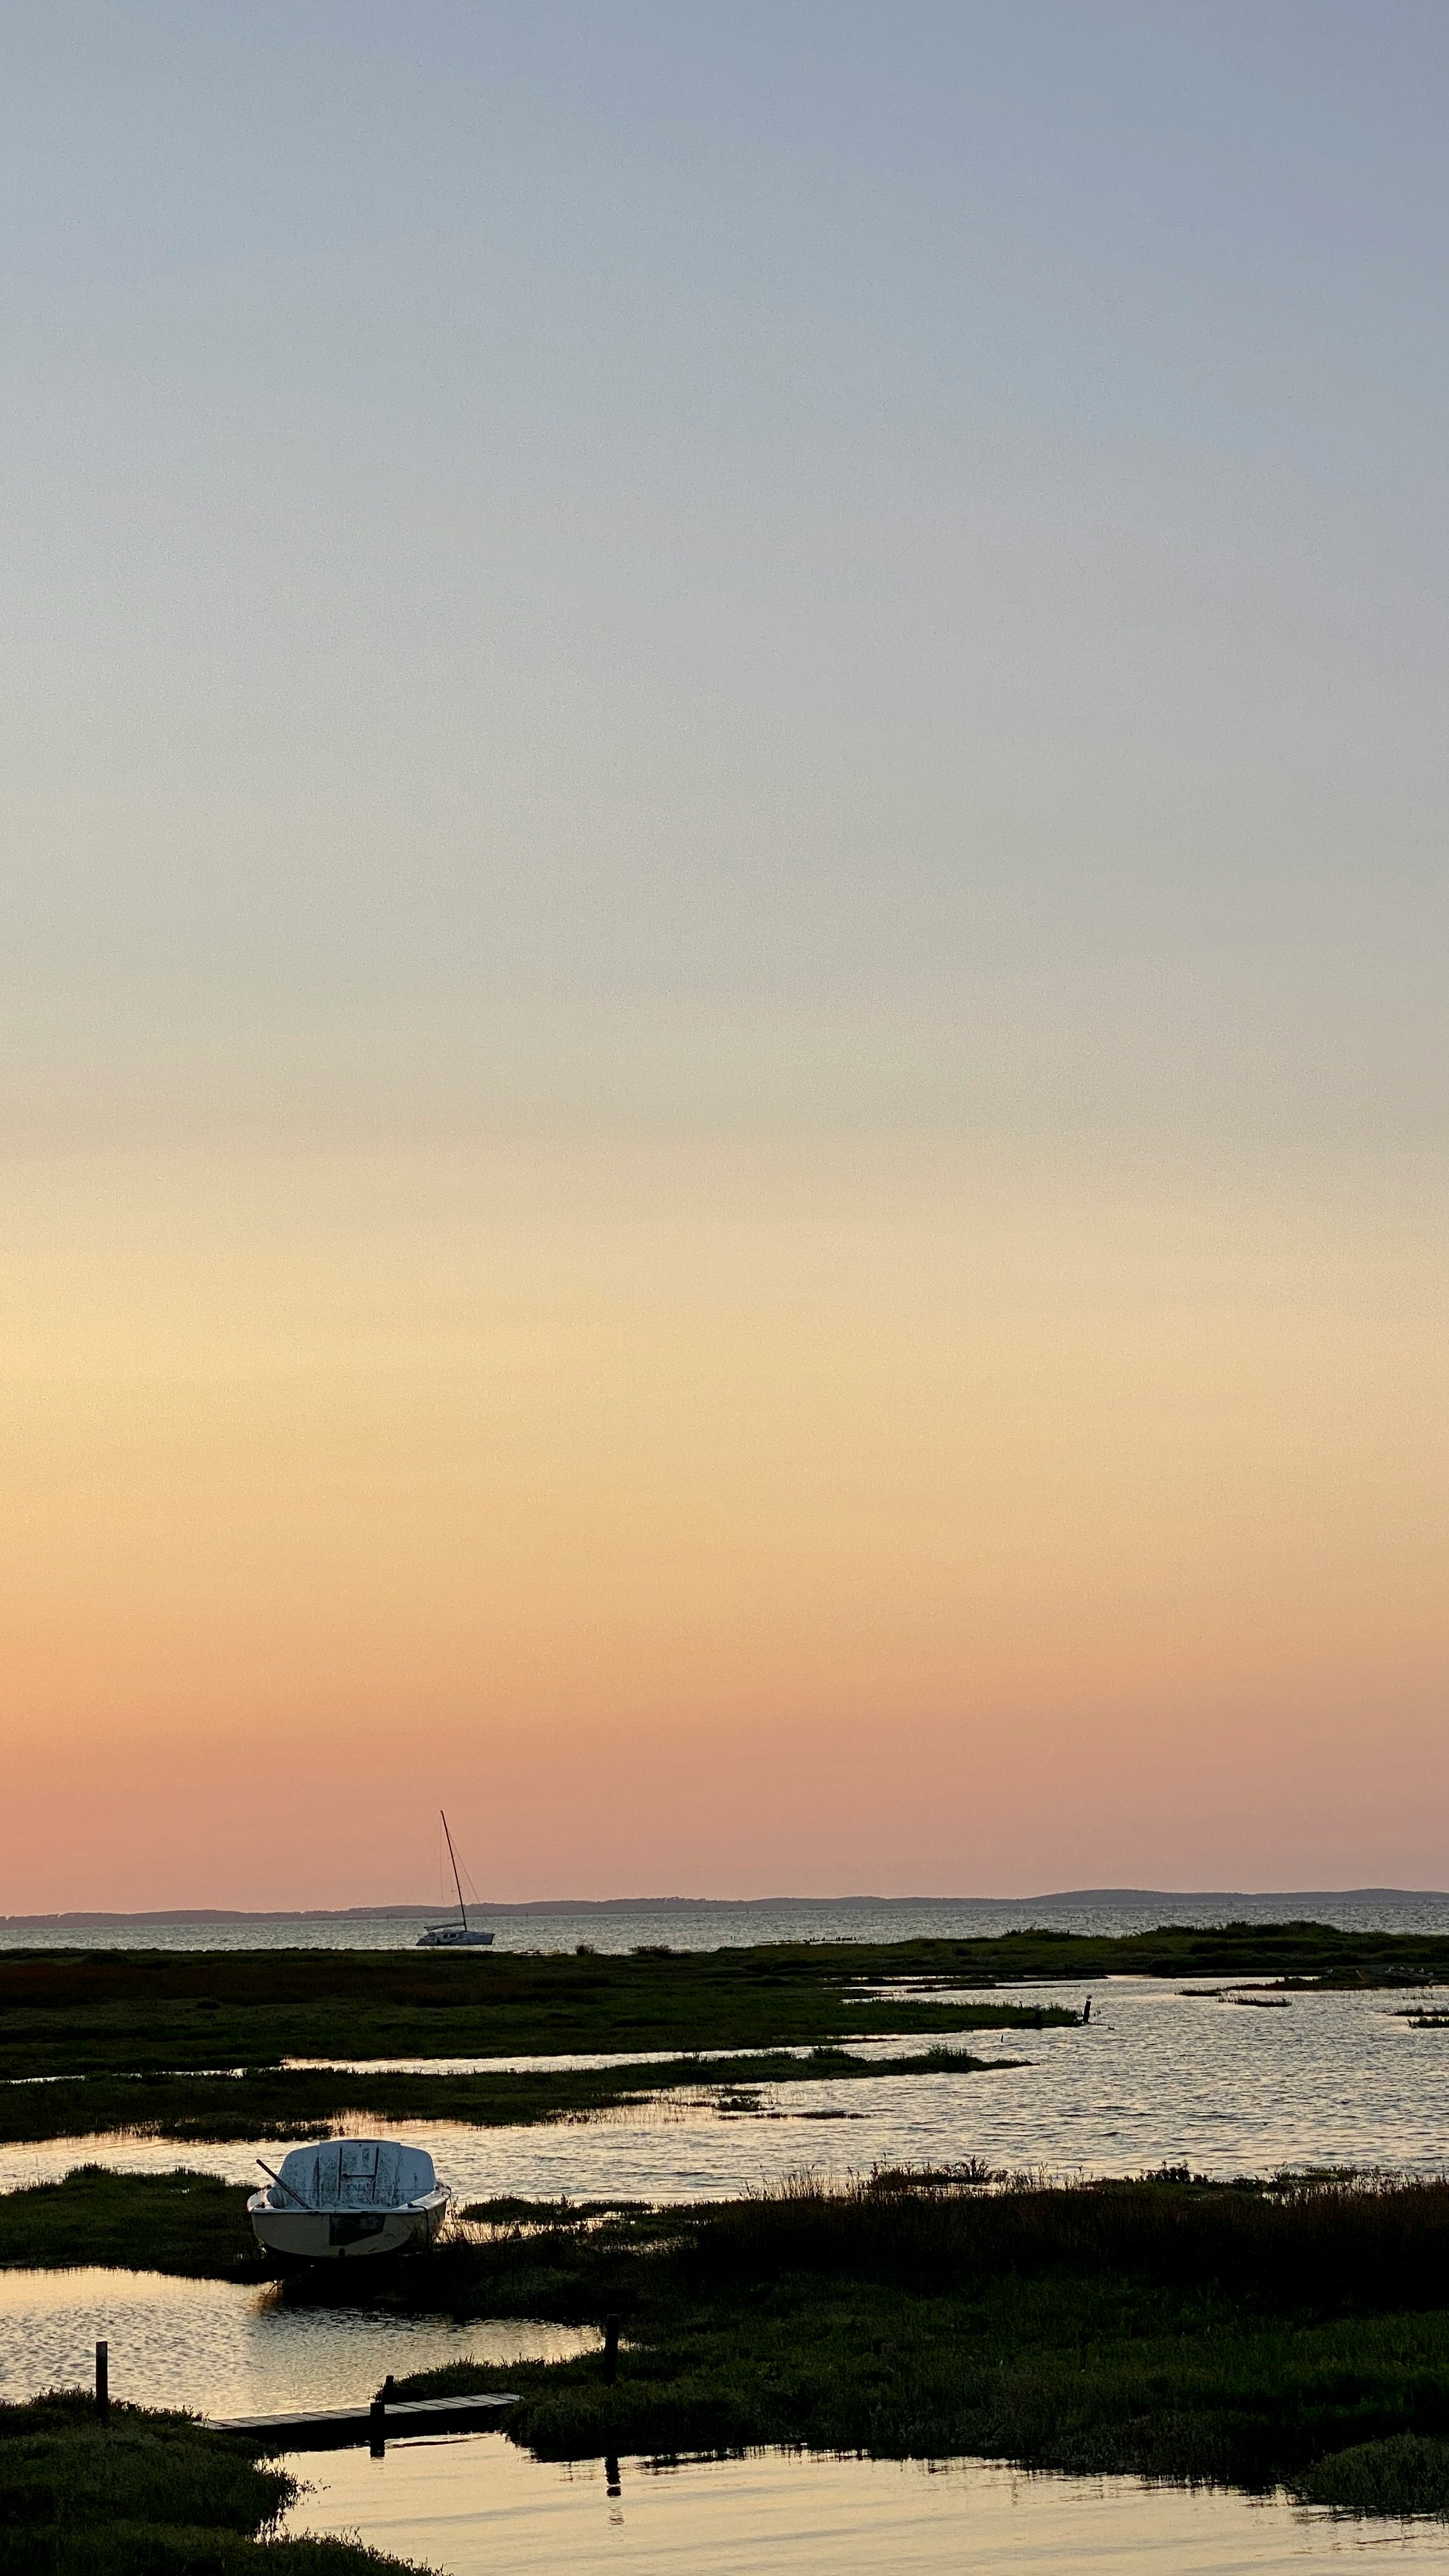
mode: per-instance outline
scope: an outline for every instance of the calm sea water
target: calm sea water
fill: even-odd
[[[1375,1890],[1248,1895],[1229,1893],[1181,1894],[1126,1890],[1005,1900],[968,1898],[808,1899],[707,1903],[646,1902],[542,1912],[480,1906],[476,1919],[494,1929],[496,1948],[555,1952],[589,1940],[599,1951],[618,1952],[661,1940],[683,1951],[780,1941],[887,1941],[920,1938],[976,1938],[1033,1925],[1100,1934],[1130,1933],[1158,1923],[1270,1922],[1309,1918],[1346,1928],[1449,1933],[1449,1893]],[[415,1945],[422,1925],[417,1913],[389,1916],[307,1915],[189,1916],[160,1921],[131,1917],[102,1922],[0,1918],[0,1948],[82,1947],[163,1949],[404,1948]]]

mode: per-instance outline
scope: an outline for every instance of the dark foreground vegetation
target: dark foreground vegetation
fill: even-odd
[[[1167,1927],[1112,1939],[1030,1929],[984,1940],[774,1945],[699,1953],[575,1954],[302,1951],[282,1953],[8,1952],[0,1956],[0,2059],[26,2076],[272,2067],[289,2058],[457,2057],[572,2052],[776,2048],[864,2037],[1027,2027],[1039,2018],[990,2001],[990,1989],[1023,1981],[1090,1981],[1114,1973],[1221,1979],[1266,1975],[1293,1987],[1449,1983],[1449,1938],[1343,1931],[1301,1923],[1194,1929]]]
[[[0,2405],[0,2569],[4,2576],[274,2576],[396,2576],[403,2564],[346,2541],[279,2540],[267,2535],[295,2491],[288,2476],[251,2458],[243,2446],[180,2417],[117,2406],[102,2426],[88,2398],[60,2393],[26,2406]]]
[[[478,2126],[504,2126],[569,2118],[637,2103],[660,2091],[708,2089],[742,2115],[758,2108],[758,2088],[765,2083],[904,2077],[936,2072],[973,2073],[1020,2064],[1020,2059],[983,2059],[948,2044],[869,2061],[837,2047],[821,2046],[802,2058],[779,2053],[731,2059],[681,2059],[640,2067],[459,2075],[363,2073],[334,2069],[259,2069],[235,2076],[99,2074],[38,2085],[0,2085],[0,2141],[13,2142],[107,2134],[156,2135],[184,2144],[258,2138],[283,2141],[314,2136],[345,2121],[456,2121]],[[1076,2014],[1046,2007],[1027,2026],[1075,2022]]]
[[[523,2394],[508,2431],[546,2457],[677,2453],[783,2443],[896,2456],[988,2455],[1049,2469],[1218,2480],[1369,2512],[1449,2511],[1449,2184],[1331,2179],[1226,2186],[1178,2176],[1075,2187],[986,2188],[969,2177],[884,2173],[846,2188],[802,2184],[741,2202],[669,2212],[500,2211],[492,2240],[398,2269],[385,2296],[408,2307],[431,2303],[460,2315],[622,2316],[625,2348],[612,2386],[600,2356],[498,2370],[463,2364],[404,2383],[410,2394],[509,2386]],[[338,2285],[313,2278],[292,2295],[325,2299]]]

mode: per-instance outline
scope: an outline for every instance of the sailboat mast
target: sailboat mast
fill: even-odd
[[[458,1867],[446,1818],[445,1812],[440,1810],[440,1814],[455,1881],[463,1929],[467,1930],[467,1919],[466,1908],[463,1898]]]

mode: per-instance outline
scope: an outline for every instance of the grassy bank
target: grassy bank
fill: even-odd
[[[988,2193],[961,2183],[886,2176],[846,2188],[809,2187],[694,2211],[614,2216],[587,2227],[548,2211],[398,2279],[388,2295],[465,2314],[622,2315],[627,2342],[617,2385],[607,2386],[599,2358],[510,2368],[506,2383],[524,2396],[509,2431],[545,2456],[654,2453],[790,2442],[898,2456],[990,2455],[1045,2468],[1221,2479],[1259,2491],[1284,2482],[1306,2497],[1386,2512],[1449,2508],[1449,2188],[1441,2184],[1222,2186],[1175,2180]],[[418,2394],[501,2385],[502,2373],[464,2365],[407,2383]]]
[[[403,2564],[342,2541],[278,2541],[267,2533],[295,2491],[286,2475],[251,2458],[241,2446],[180,2417],[117,2406],[103,2427],[87,2400],[77,2395],[57,2395],[23,2407],[0,2405],[0,2570],[7,2576],[387,2576]]]
[[[353,2073],[330,2069],[258,2069],[236,2077],[99,2074],[41,2085],[0,2086],[0,2141],[15,2143],[116,2133],[165,2137],[179,2143],[264,2138],[280,2142],[312,2135],[362,2115],[382,2121],[458,2121],[480,2126],[506,2126],[561,2119],[640,2102],[657,2091],[710,2089],[731,2096],[744,2112],[763,2083],[907,2077],[935,2072],[976,2073],[1021,2061],[980,2058],[949,2044],[871,2061],[826,2045],[800,2059],[781,2054],[722,2060],[683,2059],[637,2068],[458,2075]],[[1075,2014],[1051,2010],[1033,2023],[1074,2021]]]
[[[1110,1939],[1028,1930],[988,1940],[776,1945],[688,1954],[586,1955],[313,1951],[282,1953],[8,1952],[0,1955],[0,2050],[30,2075],[275,2065],[286,2058],[430,2057],[798,2046],[858,2037],[1024,2027],[1022,2017],[991,2001],[992,1987],[1022,1980],[1094,1980],[1115,1972],[1214,1980],[1257,1975],[1322,1986],[1449,1981],[1449,1939],[1339,1931],[1309,1923],[1196,1930],[1171,1927]],[[944,2003],[932,1989],[973,1990],[962,2000]]]
[[[183,2169],[160,2175],[123,2175],[87,2165],[58,2182],[0,2195],[0,2265],[46,2268],[80,2264],[147,2270],[204,2278],[241,2279],[265,2277],[244,2205],[245,2195],[234,2184]]]

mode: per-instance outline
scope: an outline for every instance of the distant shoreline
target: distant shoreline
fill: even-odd
[[[739,1913],[860,1907],[904,1910],[926,1906],[1028,1911],[1032,1907],[1095,1904],[1146,1907],[1161,1904],[1219,1906],[1230,1903],[1309,1905],[1315,1903],[1449,1901],[1449,1890],[1374,1887],[1303,1890],[1177,1890],[1103,1887],[1046,1892],[1025,1897],[972,1895],[714,1897],[654,1896],[502,1902],[478,1900],[476,1913],[519,1919],[577,1915],[666,1914],[730,1911]],[[0,1930],[67,1927],[81,1929],[142,1924],[427,1920],[437,1915],[439,1904],[401,1903],[340,1908],[233,1908],[189,1907],[136,1911],[102,1910],[0,1915]]]

